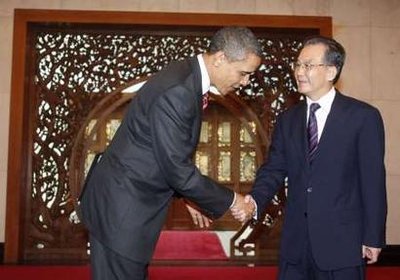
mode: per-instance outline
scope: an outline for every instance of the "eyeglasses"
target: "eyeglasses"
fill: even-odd
[[[311,71],[315,68],[325,66],[331,66],[333,65],[323,64],[322,63],[320,64],[302,63],[301,63],[298,62],[293,64],[293,70],[295,71],[299,71],[297,70],[303,69],[307,72]]]

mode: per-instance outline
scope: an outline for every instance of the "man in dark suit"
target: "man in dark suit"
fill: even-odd
[[[266,161],[258,171],[253,189],[247,198],[255,204],[256,208],[262,210],[277,192],[287,177],[288,186],[281,240],[279,279],[296,280],[324,279],[347,280],[364,279],[365,266],[363,262],[373,263],[377,261],[380,252],[385,243],[385,225],[387,209],[384,158],[384,131],[382,117],[377,109],[361,101],[343,95],[333,86],[339,77],[345,60],[345,49],[335,40],[322,37],[314,37],[306,40],[294,66],[294,72],[299,92],[305,95],[304,100],[279,116],[275,126],[272,141]],[[234,216],[243,221],[252,214],[234,208]]]
[[[221,217],[233,204],[238,206],[245,201],[242,196],[202,175],[191,160],[197,145],[200,131],[203,107],[203,97],[212,85],[223,95],[249,83],[249,75],[258,68],[261,62],[261,50],[258,41],[249,29],[238,27],[227,27],[218,31],[212,39],[209,52],[180,62],[174,62],[148,80],[132,101],[122,122],[112,141],[89,176],[80,202],[82,218],[90,233],[92,274],[95,280],[130,279],[147,279],[147,268],[166,217],[168,207],[174,194],[180,196],[193,202],[204,211],[205,216],[200,221]],[[191,215],[200,214],[195,209],[191,208]]]

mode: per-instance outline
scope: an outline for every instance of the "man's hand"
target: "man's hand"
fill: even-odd
[[[234,204],[231,208],[231,212],[234,218],[242,223],[244,223],[252,218],[254,214],[256,208],[256,204],[252,197],[250,195],[246,195],[245,197],[239,194],[236,194],[236,199]]]
[[[212,220],[208,218],[208,217],[204,215],[198,210],[193,207],[194,206],[189,205],[187,201],[185,201],[185,205],[188,211],[192,218],[193,222],[196,226],[198,226],[201,228],[205,227],[208,228],[212,222]]]
[[[362,257],[367,259],[367,263],[370,264],[376,263],[378,259],[379,255],[381,251],[381,248],[376,248],[363,245],[362,248]]]

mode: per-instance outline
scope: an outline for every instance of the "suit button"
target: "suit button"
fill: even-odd
[[[312,187],[308,187],[306,191],[309,193],[313,192],[312,191]]]

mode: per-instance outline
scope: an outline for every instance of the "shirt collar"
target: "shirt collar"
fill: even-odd
[[[202,93],[203,95],[209,91],[210,89],[210,79],[207,70],[202,54],[197,55],[201,73],[202,85]]]
[[[336,94],[335,88],[333,87],[332,87],[327,94],[323,95],[320,99],[316,100],[312,100],[308,97],[306,95],[307,107],[308,109],[310,105],[312,103],[318,103],[323,111],[330,112],[331,107]]]

